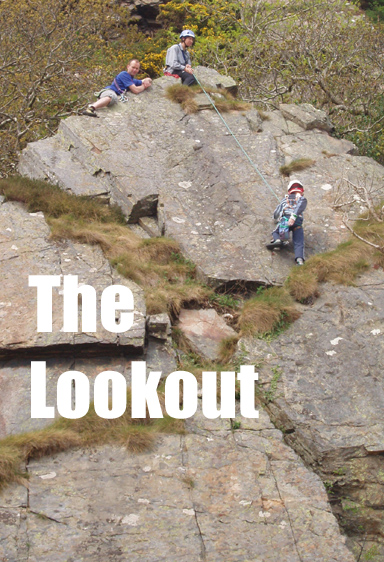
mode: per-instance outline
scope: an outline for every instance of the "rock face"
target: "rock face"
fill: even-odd
[[[198,354],[204,358],[214,361],[218,359],[220,351],[220,344],[224,339],[237,336],[237,334],[231,327],[227,325],[222,317],[213,309],[192,310],[182,309],[180,312],[178,326],[192,349],[195,349]]]
[[[246,350],[248,362],[263,362],[260,378],[265,382],[274,378],[279,381],[268,409],[274,421],[286,431],[286,441],[327,481],[336,502],[335,509],[351,534],[357,534],[362,526],[368,534],[384,536],[384,521],[382,507],[384,503],[382,472],[384,449],[384,394],[383,390],[384,334],[384,272],[376,271],[360,278],[356,287],[325,286],[321,297],[310,307],[303,307],[303,315],[284,334],[268,345],[260,340],[243,340],[240,345]]]
[[[238,282],[253,284],[283,282],[294,259],[290,251],[276,257],[264,248],[275,225],[271,218],[275,205],[284,197],[287,181],[280,174],[280,167],[300,158],[313,159],[313,166],[294,174],[303,182],[309,203],[305,221],[307,255],[335,247],[345,236],[340,219],[329,207],[337,184],[344,176],[353,179],[366,177],[376,185],[383,184],[383,168],[371,160],[355,156],[356,148],[352,143],[333,138],[325,131],[330,130],[326,114],[309,106],[284,106],[282,110],[264,114],[262,119],[254,109],[224,113],[225,121],[257,169],[252,165],[218,115],[209,108],[187,116],[179,105],[165,98],[166,89],[177,81],[170,76],[155,80],[153,87],[136,96],[130,95],[127,103],[99,111],[99,120],[76,115],[62,122],[57,137],[31,144],[22,152],[19,168],[20,172],[36,178],[47,178],[69,191],[103,198],[121,206],[129,221],[134,223],[148,216],[157,216],[161,231],[180,242],[184,254],[196,263],[202,279],[214,285]],[[225,86],[225,80],[216,73],[200,68],[201,83]],[[69,167],[73,172],[65,174]]]
[[[119,276],[111,267],[99,247],[69,242],[57,244],[49,240],[49,228],[42,213],[29,213],[18,204],[3,202],[0,206],[0,242],[2,258],[0,262],[0,275],[2,280],[0,310],[0,355],[8,355],[31,349],[35,352],[54,348],[61,349],[68,346],[76,346],[89,352],[90,346],[94,351],[119,346],[127,347],[138,352],[143,350],[145,334],[145,304],[142,290],[134,283]],[[77,333],[63,332],[63,285],[52,288],[52,332],[37,332],[37,288],[28,285],[28,277],[33,275],[55,275],[62,276],[78,275],[78,285],[90,285],[96,290],[97,318],[96,332],[85,332]],[[102,326],[100,314],[100,302],[102,291],[110,285],[123,285],[130,289],[134,297],[134,324],[130,330],[122,334],[112,333]],[[81,306],[79,306],[79,332],[81,329]],[[90,311],[85,311],[86,315],[90,316]],[[45,295],[40,298],[46,299]]]
[[[356,287],[324,286],[321,297],[311,306],[303,306],[301,318],[274,341],[243,339],[238,343],[240,363],[260,365],[260,391],[268,414],[261,409],[261,420],[209,421],[197,414],[187,425],[187,435],[162,437],[155,450],[136,457],[114,447],[76,451],[30,463],[30,491],[15,486],[3,493],[0,516],[5,525],[0,538],[0,557],[9,560],[54,560],[151,560],[275,562],[277,556],[289,562],[349,562],[354,560],[339,533],[320,481],[308,465],[326,482],[337,515],[350,535],[384,536],[382,462],[384,451],[382,372],[383,358],[384,275],[380,268],[361,278]],[[31,177],[51,180],[65,190],[120,205],[131,226],[147,237],[162,233],[179,241],[184,256],[195,262],[201,278],[212,285],[274,285],[284,281],[294,260],[290,251],[277,255],[264,249],[274,225],[270,217],[278,201],[283,198],[289,178],[282,177],[279,167],[310,158],[310,167],[293,173],[304,185],[309,205],[304,217],[307,256],[332,248],[345,238],[346,231],[331,205],[340,182],[345,179],[371,186],[382,198],[384,169],[373,160],[357,156],[354,144],[331,137],[332,124],[324,113],[310,106],[281,106],[279,110],[260,115],[255,109],[226,113],[224,123],[199,94],[199,112],[190,116],[165,96],[166,89],[177,81],[165,76],[139,96],[130,95],[127,103],[99,111],[99,120],[76,115],[62,122],[57,136],[30,144],[21,154],[19,172]],[[145,329],[145,310],[140,290],[117,276],[97,249],[78,244],[52,242],[43,216],[27,214],[18,204],[0,204],[0,228],[2,289],[0,303],[0,430],[2,436],[44,426],[48,421],[31,420],[29,412],[30,357],[47,352],[47,400],[54,400],[57,376],[66,369],[79,369],[91,378],[103,370],[113,369],[122,372],[129,384],[129,363],[134,359],[146,359],[148,370],[161,370],[164,375],[177,369],[170,343],[168,318],[150,318]],[[77,275],[100,291],[107,285],[121,283],[129,285],[135,296],[135,327],[122,337],[101,329],[95,334],[63,334],[60,295],[55,293],[54,330],[48,334],[36,334],[36,290],[28,287],[27,276],[33,274]],[[205,84],[232,88],[230,81],[202,69],[200,75]],[[360,559],[368,541],[355,551]],[[267,414],[284,432],[284,437],[270,422]],[[88,357],[95,348],[100,357]]]
[[[276,555],[289,562],[353,562],[354,558],[345,545],[330,509],[325,491],[318,477],[306,469],[298,457],[282,442],[282,434],[272,426],[266,414],[262,413],[261,418],[254,423],[238,418],[243,428],[232,432],[229,420],[218,423],[196,416],[189,426],[188,435],[162,437],[153,451],[131,456],[123,448],[109,447],[75,451],[29,463],[28,470],[30,476],[29,487],[14,486],[2,495],[0,515],[3,522],[0,554],[5,561],[23,560],[27,552],[29,561],[49,562],[54,552],[55,562],[108,560],[153,561],[161,559],[169,561],[202,562],[259,560],[265,562],[276,562]]]

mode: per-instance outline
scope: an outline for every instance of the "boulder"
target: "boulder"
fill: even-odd
[[[145,306],[143,292],[135,283],[123,278],[112,268],[99,247],[67,241],[56,243],[49,239],[50,231],[42,213],[28,213],[20,204],[3,202],[0,206],[0,243],[2,251],[2,259],[0,263],[0,274],[2,281],[0,309],[0,356],[16,354],[29,350],[44,352],[53,352],[76,347],[85,351],[92,348],[93,353],[99,353],[108,348],[119,346],[138,351],[143,351],[145,335]],[[97,331],[93,333],[71,333],[62,331],[63,321],[63,307],[62,286],[52,288],[52,332],[37,332],[37,288],[28,286],[29,275],[77,275],[79,284],[91,285],[97,292]],[[125,285],[132,291],[134,298],[134,324],[128,332],[121,334],[110,332],[103,327],[100,320],[100,300],[102,291],[109,285]],[[79,326],[81,326],[81,306],[79,306]]]
[[[186,339],[188,343],[198,354],[206,359],[214,361],[218,359],[220,348],[220,342],[225,339],[231,337],[235,337],[237,334],[231,327],[227,325],[222,317],[220,317],[214,309],[207,309],[195,310],[181,309],[179,317],[178,328]]]
[[[325,112],[314,107],[311,104],[305,103],[300,105],[290,104],[280,104],[279,109],[283,116],[297,124],[305,130],[317,129],[324,130],[330,133],[335,129],[329,118]]]

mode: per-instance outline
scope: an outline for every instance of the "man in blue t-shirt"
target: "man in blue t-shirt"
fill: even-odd
[[[101,91],[98,96],[98,100],[94,103],[90,104],[87,109],[83,110],[83,115],[94,117],[98,117],[95,110],[107,106],[111,106],[118,102],[120,97],[125,95],[129,91],[135,94],[139,93],[151,86],[152,82],[151,78],[146,78],[142,80],[135,79],[134,76],[140,72],[140,63],[136,58],[129,61],[127,66],[127,70],[120,73],[115,77],[112,84]]]

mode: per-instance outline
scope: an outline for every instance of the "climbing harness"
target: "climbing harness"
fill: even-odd
[[[254,162],[253,162],[248,154],[242,146],[235,135],[226,122],[217,108],[212,98],[206,91],[200,82],[195,74],[194,75],[195,79],[205,94],[217,113],[227,129],[234,139],[239,147],[258,174],[268,188],[272,193],[277,200],[280,201],[279,197],[276,194],[265,178],[259,170]]]
[[[289,226],[288,224],[289,218],[285,216],[283,216],[280,221],[278,229],[279,237],[281,241],[289,240]]]

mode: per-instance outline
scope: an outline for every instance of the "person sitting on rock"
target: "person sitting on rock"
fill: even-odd
[[[119,100],[126,101],[125,96],[126,92],[131,92],[135,94],[139,94],[146,89],[151,86],[152,82],[151,78],[145,78],[142,80],[135,79],[134,76],[140,72],[140,63],[137,59],[133,59],[128,62],[127,71],[120,72],[114,79],[112,84],[101,91],[98,95],[98,100],[94,103],[90,104],[83,112],[83,115],[94,117],[97,117],[96,109],[116,104]]]
[[[193,70],[191,66],[191,61],[190,56],[187,50],[188,48],[193,46],[195,41],[195,35],[193,31],[189,30],[183,30],[180,35],[180,43],[172,46],[167,50],[164,74],[172,76],[172,75],[181,77],[182,84],[189,86],[196,84],[196,80],[193,74]]]
[[[288,186],[287,194],[283,200],[279,203],[274,212],[274,219],[278,220],[279,224],[272,234],[273,238],[267,246],[268,249],[273,250],[279,249],[287,245],[290,231],[292,231],[292,236],[295,255],[295,261],[297,265],[304,265],[304,246],[303,217],[303,213],[307,205],[307,201],[304,195],[304,188],[301,182],[297,180],[292,180]]]

